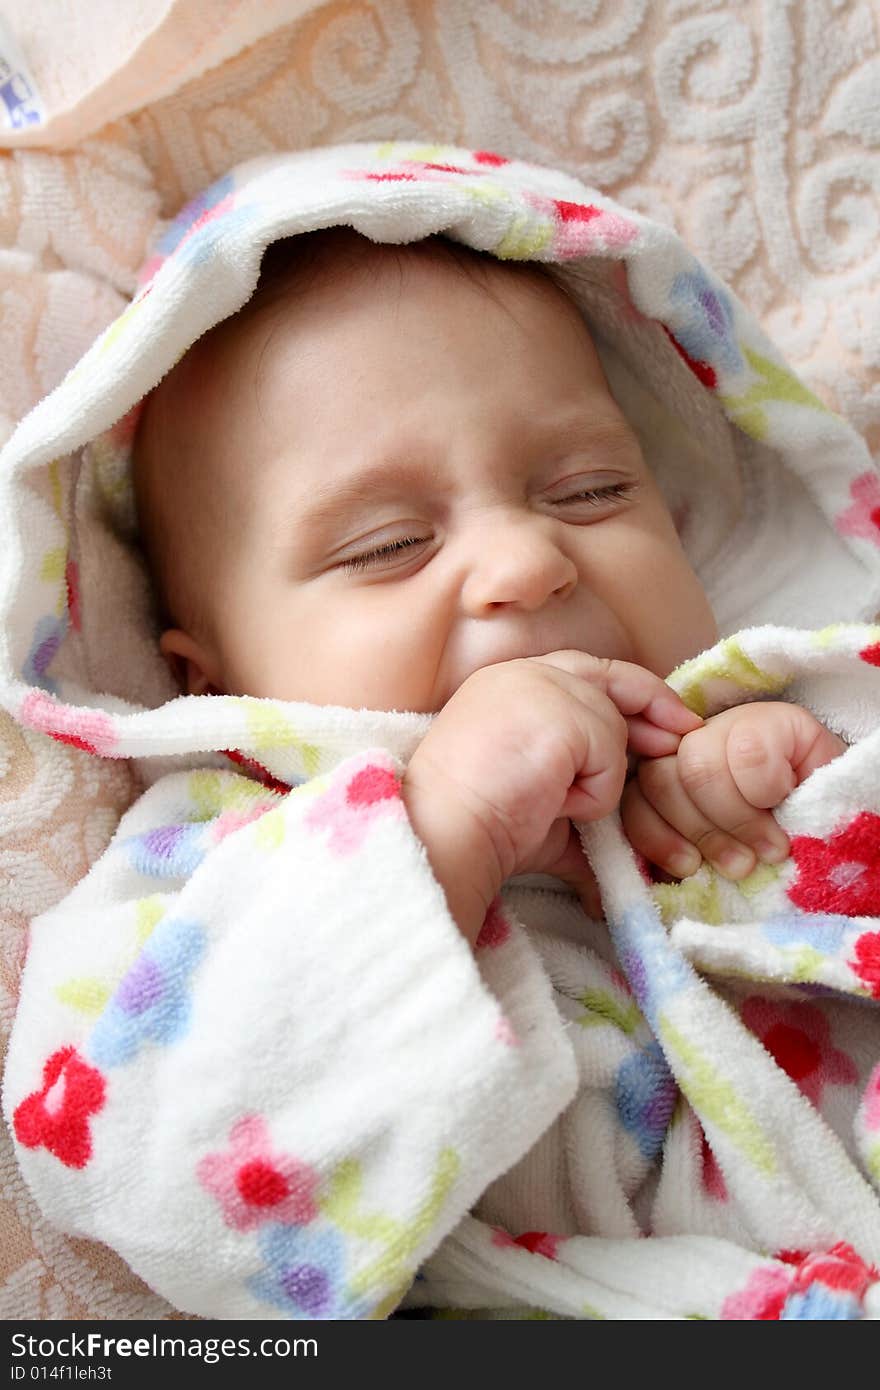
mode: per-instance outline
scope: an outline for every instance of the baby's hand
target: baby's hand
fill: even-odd
[[[642,758],[620,801],[624,830],[635,850],[677,879],[695,873],[704,858],[726,877],[739,880],[753,871],[757,858],[769,863],[779,863],[789,854],[789,840],[770,812],[813,771],[836,758],[848,746],[800,706],[778,702],[755,702],[729,709],[707,720],[702,727],[684,735],[675,754]]]
[[[412,828],[427,850],[429,861],[460,929],[471,942],[475,941],[489,904],[507,878],[522,873],[549,873],[569,883],[589,905],[595,885],[570,820],[590,821],[606,815],[619,804],[627,769],[627,748],[640,755],[662,756],[676,749],[681,736],[700,722],[659,677],[630,662],[599,659],[573,649],[488,665],[469,676],[442,709],[411,758],[401,787]]]

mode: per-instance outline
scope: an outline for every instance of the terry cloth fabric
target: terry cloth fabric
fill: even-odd
[[[378,1317],[399,1304],[587,1317],[855,1318],[880,1314],[880,876],[880,625],[879,481],[860,438],[798,382],[735,298],[667,230],[623,209],[566,175],[482,151],[385,143],[266,157],[239,166],[182,212],[144,268],[137,296],[57,388],[23,420],[0,455],[0,698],[22,725],[105,758],[130,759],[149,789],[125,815],[107,852],[63,903],[34,921],[2,1098],[23,1173],[43,1211],[65,1231],[104,1241],[178,1309],[214,1317]],[[157,653],[148,586],[137,551],[128,462],[139,402],[195,339],[252,295],[264,247],[278,238],[338,223],[397,244],[440,232],[504,259],[540,260],[576,301],[603,345],[611,383],[636,427],[718,618],[723,639],[668,678],[701,715],[761,697],[802,702],[852,745],[795,789],[776,813],[793,844],[789,861],[730,885],[707,867],[682,884],[651,884],[614,816],[581,831],[602,892],[606,922],[593,921],[553,881],[513,880],[492,907],[473,956],[458,931],[402,807],[399,779],[431,716],[231,697],[176,697]]]

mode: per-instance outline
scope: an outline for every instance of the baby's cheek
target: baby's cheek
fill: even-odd
[[[719,634],[716,620],[707,595],[676,539],[673,544],[657,551],[648,573],[642,576],[632,600],[639,608],[633,620],[641,629],[642,638],[650,658],[641,662],[665,678],[678,667],[717,644]],[[675,623],[670,623],[669,614],[675,614]]]

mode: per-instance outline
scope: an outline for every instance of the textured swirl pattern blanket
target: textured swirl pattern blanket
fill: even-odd
[[[864,2],[841,8],[818,0],[787,8],[761,4],[628,3],[575,13],[564,4],[543,6],[539,23],[510,3],[465,4],[458,0],[383,5],[238,4],[218,26],[216,4],[174,3],[133,8],[91,3],[68,8],[41,32],[39,8],[7,0],[0,43],[5,152],[0,160],[0,287],[5,368],[0,388],[0,438],[63,374],[123,307],[147,248],[184,202],[243,156],[352,138],[446,136],[566,168],[661,221],[676,223],[706,262],[725,275],[820,396],[848,416],[876,450],[880,439],[877,218],[880,158],[876,103],[878,37],[876,7]],[[0,895],[2,1024],[11,1024],[28,919],[57,901],[99,855],[138,786],[130,768],[45,739],[0,715]],[[1,1158],[0,1312],[7,1317],[163,1317],[171,1311],[100,1246],[62,1236],[38,1215],[5,1140]],[[845,841],[813,835],[810,882],[821,882],[822,867],[844,878],[874,824],[867,811]],[[685,906],[690,924],[731,917],[708,883],[701,906]],[[812,1014],[788,1023],[814,1041],[800,1052],[828,1051],[828,1039]],[[853,504],[870,535],[875,482]],[[766,940],[751,932],[751,959],[766,961]],[[823,1076],[849,1074],[833,1048]],[[836,945],[844,978],[854,955],[842,939]],[[816,1087],[800,1058],[804,1094]],[[719,1184],[706,1157],[707,1190]]]

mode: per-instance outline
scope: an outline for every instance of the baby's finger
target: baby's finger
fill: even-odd
[[[753,806],[769,808],[776,806],[815,769],[834,759],[847,746],[839,738],[824,727],[807,711],[796,705],[762,701],[751,720],[745,710],[740,709],[727,736],[727,759],[731,774],[744,798]]]
[[[688,737],[684,738],[675,757],[641,761],[637,771],[637,779],[646,799],[655,810],[725,876],[738,879],[754,870],[756,855],[766,862],[780,862],[788,852],[788,839],[768,811],[754,808],[741,795],[724,761],[718,761],[718,750],[724,751],[724,741],[706,737],[699,730],[688,750]]]
[[[646,722],[680,735],[699,728],[703,722],[699,715],[688,709],[677,694],[660,677],[633,663],[610,661],[606,686],[606,692],[624,716],[638,716]]]
[[[590,764],[573,781],[560,808],[561,815],[575,821],[590,821],[602,818],[619,804],[627,772],[625,749],[625,723],[622,716],[610,700],[603,700],[591,711],[589,736]]]
[[[626,785],[620,805],[620,813],[624,832],[633,848],[649,861],[677,879],[689,876],[698,870],[703,860],[700,852],[672,827],[648,802],[637,780],[633,779]]]
[[[678,695],[658,675],[634,663],[598,657],[574,650],[563,650],[542,656],[538,660],[554,665],[586,680],[604,691],[624,716],[641,715],[646,721],[680,734],[699,728],[703,721],[685,706]]]
[[[732,779],[745,800],[752,806],[768,808],[778,806],[798,783],[786,751],[794,745],[787,720],[778,722],[769,720],[765,709],[760,723],[741,719],[728,732],[726,742],[726,760]]]
[[[759,846],[765,840],[778,848],[777,860],[786,856],[789,847],[787,838],[773,817],[764,813],[764,808],[779,804],[790,787],[788,778],[775,799],[761,800],[745,795],[730,766],[730,745],[741,731],[734,720],[728,729],[723,715],[703,728],[682,738],[677,757],[677,772],[683,791],[707,822],[757,850],[763,858],[774,859],[773,853],[765,854]]]
[[[662,728],[640,715],[627,717],[628,735],[627,746],[630,752],[647,757],[658,757],[675,753],[680,743],[681,735],[671,730]]]

